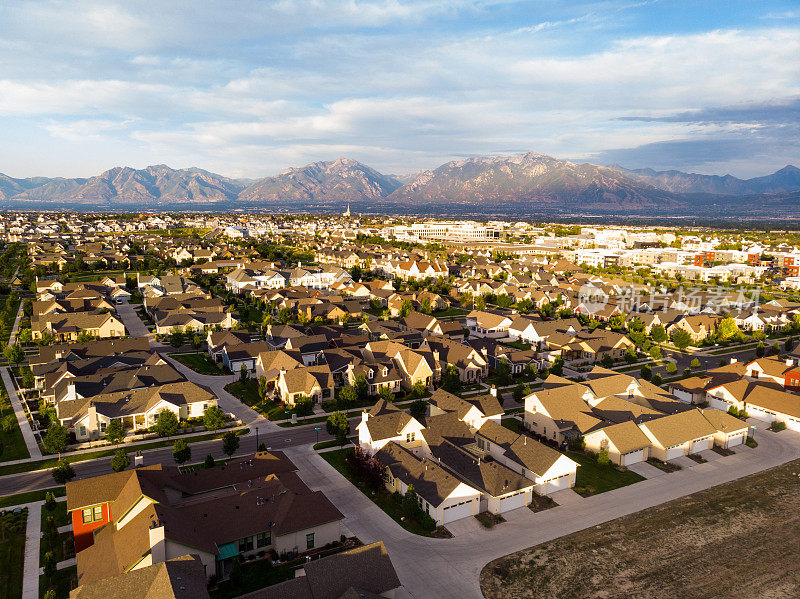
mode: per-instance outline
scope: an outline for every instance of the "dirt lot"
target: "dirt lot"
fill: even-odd
[[[666,598],[755,597],[800,597],[800,464],[799,460],[777,468],[719,486],[498,559],[487,565],[481,573],[481,589],[488,599],[532,597]]]

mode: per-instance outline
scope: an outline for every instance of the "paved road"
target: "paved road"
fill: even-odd
[[[265,432],[259,425],[258,444],[264,443],[271,449],[280,450],[299,445],[310,445],[318,441],[326,441],[331,439],[323,423],[286,428],[274,427],[278,429]],[[55,485],[50,470],[39,470],[0,477],[0,496],[48,488]],[[86,478],[111,472],[111,457],[73,463],[77,478]],[[210,453],[217,459],[226,457],[222,450],[221,440],[211,440],[191,444],[192,462],[200,462]],[[174,464],[171,446],[143,452],[146,464],[160,463]],[[250,433],[240,438],[240,447],[236,455],[253,453],[257,447],[255,426]],[[350,426],[354,428],[357,419],[352,419]]]
[[[23,406],[19,398],[10,373],[9,367],[2,367],[0,370],[0,375],[7,391],[10,402],[13,408],[21,431],[31,458],[42,458],[42,453],[36,440]]]
[[[20,321],[23,311],[23,305],[24,299],[21,299],[17,314],[14,321],[10,335],[8,345],[10,346],[15,344]]]
[[[565,502],[556,508],[535,514],[524,508],[509,514],[509,521],[490,530],[477,527],[452,539],[433,539],[416,536],[404,530],[361,493],[357,492],[342,476],[318,455],[307,447],[292,448],[286,451],[299,467],[301,476],[312,488],[322,490],[346,517],[345,526],[366,543],[381,539],[386,545],[399,576],[409,594],[414,598],[467,599],[482,597],[477,579],[484,565],[494,559],[583,529],[781,464],[800,457],[800,434],[786,431],[777,434],[759,430],[755,433],[760,446],[754,450],[744,447],[735,455],[722,458],[578,501]]]

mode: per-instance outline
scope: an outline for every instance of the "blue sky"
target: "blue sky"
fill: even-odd
[[[0,11],[0,172],[15,176],[89,176],[118,165],[143,166],[162,163],[175,167],[197,166],[233,177],[260,177],[314,161],[348,156],[388,173],[408,173],[472,155],[495,155],[535,151],[578,161],[748,176],[762,175],[790,163],[800,165],[800,3],[793,1],[704,2],[609,0],[604,2],[415,0],[365,1],[278,0],[192,1],[3,0]]]

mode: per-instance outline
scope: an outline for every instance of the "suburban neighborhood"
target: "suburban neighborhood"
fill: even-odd
[[[29,599],[364,597],[496,597],[525,573],[525,551],[640,512],[768,472],[800,457],[800,295],[793,283],[800,260],[800,235],[783,232],[488,222],[359,216],[348,214],[310,217],[281,215],[3,213],[0,217],[0,332],[3,338],[0,482],[3,526],[1,596]]]

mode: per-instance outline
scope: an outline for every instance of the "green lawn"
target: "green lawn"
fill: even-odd
[[[51,582],[46,576],[42,575],[39,579],[39,589],[40,597],[44,597],[47,590],[51,588],[55,589],[57,599],[65,599],[69,597],[69,592],[77,586],[77,566],[73,566],[57,571]]]
[[[224,373],[218,364],[207,354],[198,352],[198,353],[177,354],[179,353],[168,354],[174,359],[182,364],[203,375],[223,375]]]
[[[457,308],[449,308],[447,309],[433,312],[433,316],[437,318],[449,317],[462,316],[467,314],[471,311],[465,309]]]
[[[519,420],[515,418],[503,418],[501,421],[502,426],[514,432],[519,434],[523,434],[524,430],[523,423]]]
[[[250,378],[244,383],[238,380],[225,386],[225,390],[241,400],[247,405],[262,414],[270,420],[286,420],[289,416],[282,405],[276,402],[268,401],[262,401],[258,393],[258,382],[254,379]]]
[[[14,420],[14,424],[11,430],[7,432],[0,430],[0,443],[2,443],[2,454],[0,454],[0,462],[29,458],[30,456],[24,439],[18,423]],[[6,392],[3,388],[0,392],[0,414],[4,418],[10,414],[13,418],[14,412]]]
[[[50,491],[57,497],[62,497],[66,495],[65,486],[42,490],[33,491],[0,497],[0,508],[4,508],[36,501],[44,500],[47,492]]]
[[[362,482],[352,477],[346,462],[346,456],[354,452],[354,448],[346,448],[319,454],[336,469],[367,497],[371,500],[388,515],[409,532],[423,536],[432,536],[431,532],[424,529],[415,521],[404,517],[402,504],[394,500],[391,493],[383,487],[377,491],[373,491]]]
[[[503,345],[515,348],[521,350],[527,350],[531,348],[531,345],[520,340],[510,342],[503,342]]]
[[[25,538],[27,518],[27,510],[23,510],[22,513],[16,515],[9,513],[2,516],[4,530],[4,540],[0,542],[0,599],[16,599],[21,598],[24,561]]]
[[[268,558],[242,565],[242,581],[237,585],[232,584],[229,580],[220,583],[217,588],[209,592],[211,599],[229,599],[294,578],[294,568],[283,564],[273,566]]]
[[[585,454],[574,452],[566,452],[568,456],[580,465],[577,470],[575,492],[585,497],[601,493],[638,482],[646,479],[630,470],[621,470],[612,464],[606,465],[601,465],[593,458]]]

